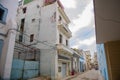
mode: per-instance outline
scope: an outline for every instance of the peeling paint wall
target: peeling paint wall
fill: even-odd
[[[5,23],[4,21],[4,25],[3,23],[0,23],[0,33],[5,34],[3,35],[7,35],[8,36],[4,36],[0,35],[0,40],[1,38],[4,42],[3,47],[1,51],[0,66],[0,77],[3,79],[8,79],[8,80],[10,79],[10,75],[12,62],[13,57],[14,45],[15,40],[16,32],[15,30],[9,30],[11,29],[15,28],[14,29],[17,27],[16,24],[16,17],[18,4],[18,0],[13,0],[15,1],[11,0],[0,0],[0,4],[5,8],[6,8],[7,12],[5,16],[6,16],[6,21],[4,18]],[[9,34],[6,34],[7,33]]]

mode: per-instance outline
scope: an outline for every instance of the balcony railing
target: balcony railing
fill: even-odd
[[[72,38],[72,33],[68,27],[69,26],[61,21],[59,21],[58,26],[59,30],[63,32],[64,34],[70,38],[71,36]]]
[[[68,53],[72,55],[73,54],[73,50],[66,46],[62,44],[57,44],[57,49]]]

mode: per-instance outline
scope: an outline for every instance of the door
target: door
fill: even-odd
[[[62,77],[65,78],[66,76],[66,67],[67,69],[66,63],[63,63],[62,66]]]

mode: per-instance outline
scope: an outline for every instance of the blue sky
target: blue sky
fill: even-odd
[[[96,50],[95,30],[94,17],[93,1],[91,0],[61,0],[61,1],[65,8],[65,12],[66,12],[71,21],[70,25],[69,26],[69,27],[72,32],[72,38],[70,40],[70,46],[73,48],[77,48],[85,50],[90,50],[93,55],[94,50],[95,52]]]

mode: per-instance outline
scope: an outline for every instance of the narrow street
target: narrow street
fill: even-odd
[[[0,0],[0,80],[120,80],[120,60],[119,62],[120,54],[120,4],[120,0],[111,0],[107,1],[103,0]]]
[[[105,80],[102,78],[102,74],[101,76],[100,71],[92,69],[93,70],[90,70],[82,74],[81,74],[74,78],[68,80]]]

